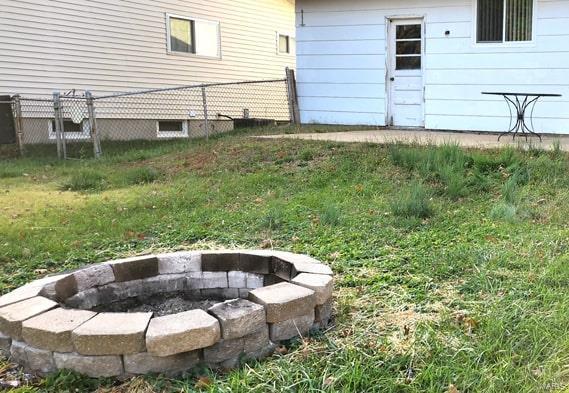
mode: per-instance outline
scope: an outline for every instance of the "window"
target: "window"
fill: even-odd
[[[278,47],[279,53],[285,54],[289,54],[290,52],[290,36],[281,34],[279,34],[278,37]]]
[[[477,0],[477,43],[525,42],[532,41],[533,33],[534,5],[534,0]]]
[[[167,43],[168,47],[168,53],[173,54],[177,54],[194,55],[219,58],[221,56],[220,43],[220,31],[219,22],[202,20],[166,14],[168,39]]]
[[[75,123],[70,119],[64,119],[63,122],[64,133],[65,138],[69,140],[82,139],[90,139],[89,122],[84,120],[79,123]],[[48,127],[49,139],[57,139],[56,130],[55,120],[49,120]]]
[[[161,120],[157,122],[157,136],[160,138],[181,138],[188,137],[188,122],[184,120]]]
[[[396,25],[396,70],[420,70],[422,66],[422,24],[411,24],[407,25]]]
[[[195,35],[195,21],[172,17],[170,19],[170,50],[174,52],[195,53],[195,43],[194,39]]]

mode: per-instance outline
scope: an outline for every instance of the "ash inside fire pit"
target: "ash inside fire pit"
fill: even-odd
[[[178,294],[158,294],[151,297],[128,299],[109,304],[101,305],[92,309],[92,311],[99,312],[152,312],[155,317],[165,316],[166,315],[175,314],[191,310],[198,309],[205,311],[222,301],[229,299],[197,299],[191,295],[180,293]]]
[[[222,369],[235,368],[248,359],[260,360],[271,355],[279,342],[308,334],[312,330],[327,327],[331,321],[333,280],[331,268],[308,256],[278,251],[197,251],[145,256],[111,261],[35,281],[0,297],[0,352],[34,373],[43,374],[69,369],[93,377],[129,376],[156,373],[175,375],[203,366]]]

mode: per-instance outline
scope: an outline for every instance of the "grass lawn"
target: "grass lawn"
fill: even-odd
[[[107,148],[104,159],[58,162],[52,158],[0,159],[0,292],[6,292],[30,280],[81,265],[129,255],[181,249],[270,247],[309,254],[331,265],[336,274],[336,326],[325,335],[290,343],[288,352],[224,375],[204,371],[175,380],[159,377],[138,378],[130,381],[92,380],[66,372],[23,386],[17,391],[188,392],[197,389],[215,392],[567,392],[569,379],[569,156],[559,152],[505,150],[490,152],[460,150],[457,146],[413,147],[297,141],[254,140],[246,132],[205,141],[149,143]],[[0,363],[0,373],[8,364]]]

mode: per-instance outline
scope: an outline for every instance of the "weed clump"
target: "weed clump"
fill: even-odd
[[[100,172],[88,169],[84,169],[77,172],[70,177],[61,187],[62,190],[73,191],[99,191],[105,188],[106,184],[106,180],[104,175]]]
[[[423,219],[431,217],[434,213],[429,194],[422,184],[414,182],[402,195],[399,199],[392,201],[391,206],[391,210],[394,215],[398,217],[409,218],[416,218]]]
[[[125,180],[128,185],[132,185],[147,184],[152,183],[156,181],[160,178],[161,174],[158,170],[148,167],[142,167],[134,169],[127,172],[125,176]]]
[[[322,224],[331,226],[335,226],[340,223],[341,217],[340,210],[337,205],[329,204],[324,207],[320,213],[319,217]]]

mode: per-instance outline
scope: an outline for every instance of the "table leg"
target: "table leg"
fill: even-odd
[[[540,97],[538,96],[533,99],[528,101],[526,105],[524,105],[523,110],[523,120],[522,124],[524,130],[537,137],[541,140],[539,141],[542,142],[542,136],[535,132],[535,128],[533,126],[533,113],[536,105]],[[532,107],[530,114],[530,125],[526,124],[525,117],[527,110],[531,105]],[[526,135],[526,139],[527,141],[527,137]]]
[[[541,143],[542,139],[541,136],[534,131],[533,126],[533,111],[537,102],[540,98],[539,96],[530,100],[528,95],[526,96],[523,102],[520,102],[519,97],[515,95],[515,101],[506,95],[503,96],[507,103],[510,113],[510,129],[499,136],[498,141],[500,141],[503,136],[513,133],[513,140],[515,140],[518,135],[522,134],[525,138],[527,142],[529,134],[533,135],[539,138]],[[526,122],[526,112],[531,105],[530,121],[531,127]],[[513,119],[514,121],[513,115],[512,106],[516,113],[516,118],[512,128]]]
[[[520,128],[520,120],[521,106],[519,101],[516,96],[516,101],[512,100],[507,95],[503,95],[504,98],[508,104],[508,108],[510,112],[510,130],[506,131],[499,135],[498,141],[500,141],[503,136],[513,133],[513,138],[514,140]],[[516,113],[515,124],[513,120],[514,120],[512,107]],[[514,124],[512,128],[512,123]]]

